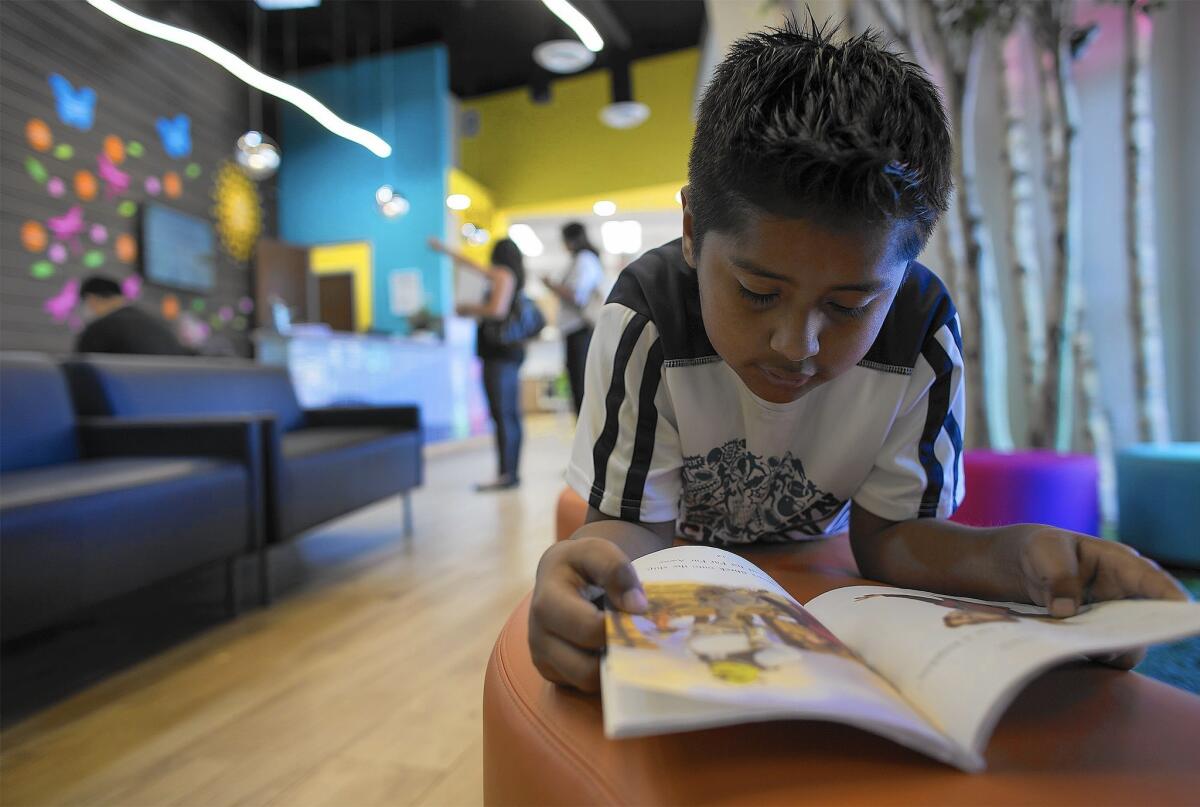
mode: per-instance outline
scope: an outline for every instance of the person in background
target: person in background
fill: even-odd
[[[584,388],[584,371],[594,323],[588,320],[585,311],[594,294],[600,293],[604,280],[604,271],[596,249],[589,240],[584,225],[572,221],[562,228],[563,242],[573,257],[571,265],[559,282],[545,282],[561,301],[558,323],[559,330],[565,336],[565,361],[576,415],[581,411]]]
[[[522,254],[514,242],[508,239],[500,239],[493,248],[490,265],[485,266],[446,246],[436,239],[429,239],[430,248],[451,258],[456,266],[482,275],[489,283],[488,291],[482,304],[459,304],[455,310],[459,316],[475,318],[479,323],[477,338],[477,354],[482,361],[484,386],[490,413],[495,426],[498,462],[498,474],[495,480],[476,486],[477,492],[511,490],[519,485],[519,463],[522,439],[522,429],[519,396],[519,368],[525,357],[523,345],[503,345],[495,341],[492,330],[483,326],[488,321],[505,320],[509,315],[517,295],[524,288],[525,274]]]
[[[89,323],[78,337],[75,348],[78,353],[140,354],[145,355],[193,355],[172,332],[164,322],[135,305],[123,296],[120,285],[109,277],[94,275],[86,278],[80,289],[80,297]]]

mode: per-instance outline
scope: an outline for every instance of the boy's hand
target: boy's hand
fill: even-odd
[[[614,606],[632,613],[641,613],[648,607],[647,600],[627,555],[615,544],[605,539],[585,537],[556,544],[545,553],[539,563],[530,611],[529,640],[533,660],[540,673],[550,681],[570,685],[587,692],[596,692],[599,687],[599,652],[605,648],[605,614],[591,602],[588,589],[594,586],[603,589]]]
[[[1015,562],[1021,586],[1031,602],[1046,607],[1052,616],[1061,618],[1075,615],[1082,605],[1089,602],[1130,598],[1189,600],[1189,594],[1179,583],[1156,564],[1128,546],[1052,527],[1039,525],[1019,525],[1010,529],[1016,533],[1011,544],[1016,550]],[[1124,668],[1133,668],[1144,655],[1144,649],[1101,659],[1105,663]]]

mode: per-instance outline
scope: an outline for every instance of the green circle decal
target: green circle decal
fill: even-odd
[[[28,157],[25,162],[25,168],[32,179],[40,184],[44,184],[48,178],[48,173],[40,161],[32,157]]]
[[[192,310],[198,313],[202,312],[206,310],[206,301],[200,298],[196,298],[191,302],[191,306]]]
[[[133,217],[137,211],[137,206],[134,202],[127,200],[120,202],[117,209],[120,216],[127,218]]]
[[[139,141],[131,141],[126,144],[126,153],[130,156],[135,157],[141,157],[144,153],[144,147]]]
[[[202,171],[201,167],[196,163],[189,163],[185,169],[185,175],[190,179],[196,179],[201,175]]]
[[[50,261],[42,260],[34,263],[30,269],[30,274],[34,277],[40,279],[45,279],[54,275],[55,271],[55,267]]]
[[[70,144],[62,143],[55,147],[53,153],[56,158],[64,161],[72,159],[74,155],[74,149]]]
[[[101,266],[105,263],[105,257],[104,253],[98,250],[90,250],[84,255],[83,264],[89,268],[97,268]]]

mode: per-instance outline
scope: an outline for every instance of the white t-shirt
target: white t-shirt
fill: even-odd
[[[589,352],[584,397],[566,482],[594,507],[610,517],[647,522],[677,522],[681,536],[704,543],[805,540],[847,529],[851,499],[873,514],[892,521],[951,515],[965,493],[962,465],[964,382],[957,314],[943,283],[924,266],[912,262],[873,347],[858,365],[788,405],[758,399],[714,352],[702,325],[697,282],[676,241],[651,251],[623,271],[600,315]]]
[[[605,276],[603,267],[597,255],[589,250],[581,250],[573,259],[571,266],[563,277],[561,283],[571,289],[573,298],[571,302],[561,301],[558,319],[558,328],[564,334],[573,333],[593,324],[585,315],[592,297],[602,294],[601,290]]]

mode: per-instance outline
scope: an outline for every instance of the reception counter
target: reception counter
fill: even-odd
[[[288,367],[302,406],[311,407],[364,404],[415,404],[420,407],[427,442],[454,439],[487,432],[490,428],[480,380],[479,361],[474,357],[472,334],[452,333],[444,342],[385,335],[333,332],[320,327],[296,326],[287,335],[261,329],[253,334],[258,362]]]

